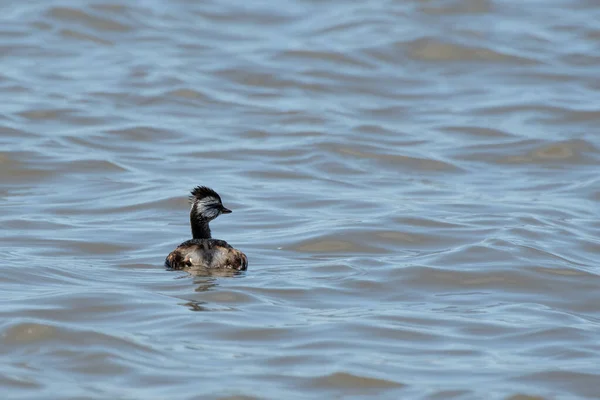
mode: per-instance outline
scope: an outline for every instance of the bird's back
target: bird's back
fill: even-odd
[[[173,269],[199,268],[218,269],[246,270],[248,263],[247,258],[245,254],[229,245],[226,241],[215,239],[192,239],[183,243],[168,255],[165,261],[166,267]]]

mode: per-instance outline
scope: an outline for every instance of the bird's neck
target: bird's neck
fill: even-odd
[[[191,225],[192,235],[194,239],[204,239],[211,238],[211,233],[209,225],[209,221],[203,220],[198,219],[191,215]]]

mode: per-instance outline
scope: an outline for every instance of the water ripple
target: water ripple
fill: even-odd
[[[0,35],[3,63],[0,86],[8,96],[0,114],[0,222],[4,257],[0,275],[0,349],[4,355],[0,383],[9,398],[173,398],[321,398],[325,397],[550,399],[594,397],[598,392],[598,256],[600,252],[598,98],[599,7],[593,2],[554,0],[540,4],[511,1],[397,1],[358,3],[287,0],[280,4],[265,2],[147,2],[139,3],[46,0],[6,5]],[[190,236],[188,190],[199,184],[215,187],[232,213],[211,222],[212,234],[245,251],[251,268],[243,273],[165,271],[164,256]]]

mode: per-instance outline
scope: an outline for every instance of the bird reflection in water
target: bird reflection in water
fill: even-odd
[[[236,277],[240,277],[245,275],[245,271],[221,270],[194,269],[185,271],[194,277],[193,283],[196,285],[194,292],[208,292],[213,290],[219,285],[218,278],[227,277],[227,278]],[[223,308],[205,301],[195,300],[190,300],[185,303],[180,304],[192,311],[220,311],[233,310],[233,308]]]

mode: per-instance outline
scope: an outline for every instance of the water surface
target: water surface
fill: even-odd
[[[0,108],[0,185],[3,266],[0,270],[0,386],[6,399],[388,398],[451,399],[552,399],[595,398],[600,393],[599,295],[600,213],[600,87],[597,74],[600,61],[600,6],[588,0],[532,2],[505,0],[330,2],[158,1],[39,1],[4,4],[0,28],[2,104]],[[240,276],[196,276],[165,270],[161,264],[170,250],[189,237],[187,194],[196,185],[212,186],[234,212],[212,222],[213,234],[247,253],[251,268]]]

